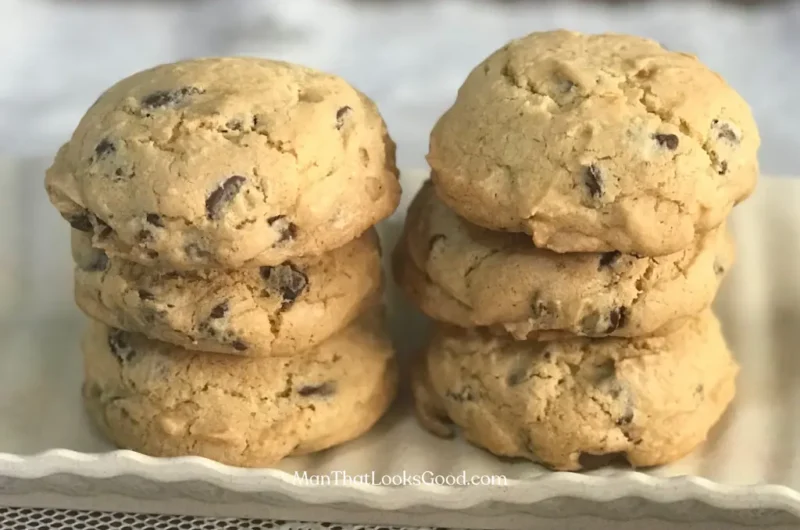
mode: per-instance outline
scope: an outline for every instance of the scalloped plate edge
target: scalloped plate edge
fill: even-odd
[[[66,474],[91,479],[107,479],[125,475],[160,483],[191,481],[205,482],[230,491],[249,493],[276,493],[304,503],[323,504],[346,502],[382,510],[397,510],[418,507],[430,507],[449,510],[465,510],[490,501],[513,505],[529,505],[560,497],[571,497],[598,502],[607,502],[628,497],[640,497],[654,502],[665,503],[694,500],[722,509],[774,509],[786,511],[800,518],[800,493],[785,486],[765,484],[749,485],[725,485],[694,476],[672,477],[654,477],[637,471],[607,470],[585,474],[558,472],[546,473],[530,479],[509,481],[505,486],[477,488],[461,488],[431,485],[393,487],[359,484],[317,486],[297,483],[292,475],[281,470],[235,468],[200,457],[156,458],[129,451],[121,450],[98,454],[88,454],[62,449],[56,449],[29,456],[0,453],[0,475],[17,479],[40,479],[48,476]]]

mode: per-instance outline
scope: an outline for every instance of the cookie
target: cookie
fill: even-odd
[[[660,333],[710,306],[722,280],[733,263],[734,249],[730,235],[723,226],[704,235],[685,250],[659,258],[637,257],[616,252],[562,254],[535,248],[525,234],[497,232],[478,227],[459,217],[437,197],[430,183],[425,183],[409,207],[404,233],[393,257],[396,280],[400,286],[421,310],[434,319],[464,327],[486,326],[495,327],[518,338],[556,338],[563,335],[633,337]]]
[[[557,470],[575,470],[594,467],[606,461],[620,459],[640,468],[668,463],[683,457],[705,440],[711,427],[717,422],[733,397],[738,367],[727,348],[716,319],[709,310],[669,335],[643,339],[576,339],[560,342],[517,341],[441,325],[415,367],[412,386],[417,414],[423,426],[442,437],[455,434],[450,421],[459,427],[467,440],[500,456],[526,458]]]
[[[73,230],[73,256],[76,263],[75,278],[75,296],[78,306],[89,316],[109,325],[194,350],[255,356],[294,355],[318,344],[346,326],[365,310],[379,303],[382,289],[381,257],[377,235],[372,229],[351,243],[320,256],[300,258],[278,265],[234,270],[208,269],[192,271],[172,271],[151,268],[132,262],[106,256],[102,250],[93,248],[89,234]]]
[[[286,457],[319,451],[353,439],[365,433],[387,410],[396,392],[397,372],[392,348],[384,332],[382,319],[377,314],[359,320],[306,355],[287,358],[244,358],[226,355],[196,353],[94,322],[89,327],[83,341],[85,367],[84,400],[91,418],[110,440],[118,446],[154,456],[203,456],[226,464],[245,467],[268,467]]]
[[[286,63],[253,58],[211,58],[162,65],[123,79],[103,94],[81,120],[70,141],[60,149],[46,176],[46,189],[53,204],[75,229],[91,233],[96,247],[104,249],[108,255],[148,265],[177,269],[222,268],[279,264],[300,256],[317,255],[344,245],[393,212],[399,203],[400,189],[395,161],[395,146],[374,103],[338,77]]]
[[[689,54],[668,51],[653,41],[621,34],[587,35],[565,31],[537,33],[513,41],[491,55],[472,71],[459,91],[454,105],[442,116],[432,131],[428,158],[438,193],[457,213],[475,223],[491,229],[529,233],[536,246],[562,252],[620,252],[651,256],[667,255],[692,245],[698,236],[721,224],[734,205],[752,194],[758,173],[759,134],[749,106],[722,78]]]

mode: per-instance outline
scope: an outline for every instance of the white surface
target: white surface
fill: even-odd
[[[315,504],[317,510],[339,510],[337,518],[368,508],[406,510],[392,519],[376,521],[397,524],[432,524],[420,506],[443,511],[460,510],[471,524],[486,528],[486,513],[497,515],[504,524],[524,528],[527,522],[583,512],[579,502],[623,500],[619,508],[584,507],[585,513],[617,513],[618,519],[651,513],[629,496],[665,503],[697,499],[711,507],[781,509],[800,515],[800,427],[796,421],[800,400],[800,279],[797,262],[800,258],[800,179],[763,179],[755,196],[737,209],[731,222],[738,241],[738,261],[721,292],[718,306],[730,344],[742,366],[737,399],[706,445],[681,462],[646,473],[606,470],[589,474],[551,473],[529,462],[501,460],[464,442],[437,439],[416,425],[405,400],[367,436],[348,445],[308,457],[289,459],[276,470],[239,470],[199,458],[155,459],[126,451],[114,451],[90,426],[82,410],[79,395],[81,371],[78,337],[84,322],[71,300],[71,266],[67,248],[67,226],[48,206],[41,190],[41,162],[8,163],[0,172],[0,186],[0,225],[15,218],[24,231],[0,230],[2,294],[0,300],[0,499],[4,490],[3,476],[56,480],[55,484],[29,486],[37,495],[65,489],[84,500],[69,499],[69,503],[102,502],[101,494],[117,493],[113,507],[129,497],[129,509],[181,510],[200,513],[264,516],[264,506],[277,503],[285,512],[269,512],[271,517],[302,518],[299,501]],[[508,478],[508,486],[453,488],[434,486],[391,488],[354,484],[312,487],[295,483],[293,472],[304,470],[317,475],[345,469],[350,475],[374,472],[378,476],[431,472],[435,474],[502,475]],[[392,287],[389,294],[394,337],[403,357],[420,342],[422,319],[405,305]],[[402,220],[402,212],[425,176],[423,172],[403,174],[404,203],[398,214],[381,228],[387,257]],[[664,508],[658,517],[700,517],[709,509],[685,503]],[[52,474],[72,473],[92,480],[64,479]],[[25,197],[37,207],[23,207]],[[469,525],[456,517],[454,526]]]
[[[693,52],[719,72],[751,103],[765,140],[761,156],[764,173],[795,175],[800,167],[800,108],[796,96],[800,89],[800,2],[770,2],[753,9],[705,0],[674,0],[595,2],[569,0],[516,2],[477,0],[409,0],[393,2],[348,2],[344,0],[236,0],[142,1],[74,0],[2,0],[0,10],[0,153],[52,156],[59,144],[65,142],[82,114],[105,87],[137,70],[190,56],[243,54],[281,58],[341,74],[377,101],[399,146],[399,159],[402,167],[424,167],[428,133],[437,117],[447,108],[470,68],[508,40],[532,31],[562,27],[590,32],[617,31],[653,37],[673,49]]]

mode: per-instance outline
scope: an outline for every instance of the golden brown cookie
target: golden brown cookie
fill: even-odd
[[[74,228],[93,234],[94,245],[113,257],[176,269],[227,268],[279,264],[289,259],[323,253],[351,241],[396,209],[400,194],[393,143],[374,103],[340,78],[292,64],[253,58],[210,58],[161,65],[126,78],[108,89],[86,113],[69,141],[59,151],[45,181],[51,201]]]
[[[702,442],[732,400],[738,368],[726,346],[717,319],[708,311],[667,336],[642,339],[577,339],[559,342],[521,341],[441,326],[416,364],[412,384],[418,418],[425,427],[442,437],[455,434],[449,421],[459,427],[467,440],[500,456],[526,458],[558,470],[576,470],[595,466],[599,456],[621,458],[637,468],[669,463],[684,456]]]
[[[734,248],[732,239],[724,227],[708,232],[683,251],[657,258],[637,257],[616,252],[560,254],[534,247],[529,238],[522,234],[495,232],[477,226],[459,217],[437,197],[430,183],[426,183],[409,206],[404,232],[393,256],[395,276],[399,285],[422,311],[434,319],[464,327],[489,326],[509,332],[517,338],[552,338],[566,335],[634,337],[662,332],[709,307],[726,272],[733,264]]]
[[[92,322],[83,340],[85,368],[84,399],[91,418],[110,440],[120,447],[162,457],[203,456],[226,464],[245,467],[268,467],[288,456],[315,452],[352,440],[369,430],[388,408],[395,394],[397,382],[396,365],[392,347],[384,331],[382,318],[377,313],[361,319],[305,355],[286,358],[244,358],[235,356],[192,352],[136,334],[114,329],[98,322]]]
[[[432,131],[428,158],[440,197],[461,216],[487,228],[529,233],[537,246],[560,252],[619,252],[661,257],[689,247],[700,235],[720,225],[734,205],[748,197],[754,189],[758,172],[759,133],[747,103],[718,75],[689,54],[668,51],[652,40],[616,34],[587,35],[565,31],[535,33],[508,43],[475,68],[459,90],[455,103],[441,118]]]

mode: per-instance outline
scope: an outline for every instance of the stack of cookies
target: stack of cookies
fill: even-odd
[[[133,75],[110,88],[91,107],[47,173],[46,187],[52,202],[72,226],[76,302],[92,320],[83,340],[85,375],[83,393],[88,412],[100,429],[118,446],[157,456],[199,455],[238,466],[270,466],[284,457],[321,450],[357,437],[370,428],[387,409],[397,389],[394,353],[383,327],[381,250],[373,225],[396,210],[400,193],[393,143],[373,102],[339,78],[294,65],[257,59],[231,58],[195,60],[161,66]]]
[[[421,310],[438,322],[434,335],[416,363],[412,382],[418,418],[432,432],[450,437],[454,422],[470,441],[498,455],[527,458],[559,470],[586,469],[619,457],[638,468],[680,459],[703,441],[732,399],[737,368],[710,307],[733,257],[733,243],[725,227],[726,215],[752,192],[757,178],[759,135],[747,104],[725,82],[690,55],[667,51],[656,42],[623,35],[587,35],[558,31],[531,35],[507,44],[474,69],[432,132],[429,157],[433,175],[414,199],[393,261],[397,282]]]

